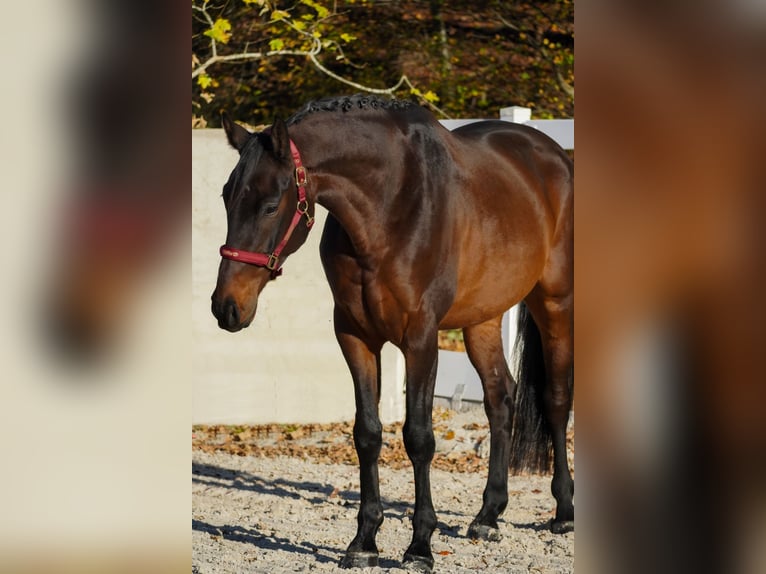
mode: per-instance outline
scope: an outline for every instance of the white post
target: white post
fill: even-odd
[[[403,421],[405,413],[405,396],[404,392],[405,382],[405,367],[404,358],[401,352],[391,344],[387,343],[383,347],[381,353],[381,392],[379,408],[379,416],[383,424],[386,424]]]
[[[506,121],[517,123],[524,123],[531,120],[531,109],[527,107],[517,106],[511,106],[509,107],[501,108],[500,113],[500,119]]]

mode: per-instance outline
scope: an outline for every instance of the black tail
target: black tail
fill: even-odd
[[[510,468],[512,472],[528,471],[544,473],[550,471],[552,455],[552,440],[549,426],[544,413],[543,395],[546,384],[546,377],[542,344],[539,331],[525,303],[519,305],[517,328],[517,335],[514,347],[514,360],[516,388],[511,444],[511,453]]]

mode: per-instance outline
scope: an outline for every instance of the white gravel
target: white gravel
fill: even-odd
[[[339,561],[355,533],[359,496],[358,469],[354,466],[312,463],[298,458],[261,458],[237,456],[219,452],[212,454],[194,450],[193,455],[192,571],[199,574],[245,573],[330,572],[340,571]],[[436,573],[500,572],[507,573],[568,573],[574,570],[574,533],[554,535],[547,529],[556,503],[550,494],[550,477],[509,477],[509,505],[500,521],[501,542],[473,542],[465,537],[466,528],[479,510],[486,475],[471,473],[452,473],[432,469],[432,495],[439,522],[432,539]],[[385,519],[377,537],[381,566],[342,572],[403,573],[400,560],[410,541],[414,488],[411,470],[396,470],[380,467],[380,486]]]

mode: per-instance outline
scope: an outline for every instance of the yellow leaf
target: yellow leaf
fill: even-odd
[[[231,31],[231,23],[226,19],[218,18],[210,29],[203,33],[214,40],[227,44],[231,36],[230,29]]]
[[[314,0],[301,0],[302,3],[314,9],[317,13],[318,18],[322,19],[328,17],[330,14],[330,10],[318,2]]]
[[[203,90],[208,88],[212,83],[212,78],[206,74],[204,73],[203,73],[198,76],[197,81],[198,84]]]
[[[432,103],[435,103],[439,101],[439,96],[432,91],[430,90],[423,95],[423,98]]]
[[[271,19],[272,21],[283,20],[289,18],[290,14],[289,12],[282,10],[274,10],[271,15]]]

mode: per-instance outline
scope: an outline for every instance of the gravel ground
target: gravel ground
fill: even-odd
[[[223,451],[206,451],[195,447],[193,454],[193,506],[192,510],[193,572],[204,574],[242,573],[335,572],[345,549],[355,533],[359,496],[358,467],[346,464],[322,463],[300,456],[243,456]],[[479,509],[487,472],[460,472],[432,469],[432,495],[439,522],[432,539],[436,572],[456,574],[479,571],[517,573],[573,573],[574,533],[553,536],[548,529],[555,502],[550,494],[550,476],[517,476],[509,478],[509,504],[499,524],[504,538],[498,542],[474,542],[464,537],[468,526]],[[411,468],[380,467],[380,484],[385,519],[377,537],[381,566],[356,570],[370,574],[405,572],[399,562],[411,538],[411,518],[414,501],[414,484]],[[452,440],[437,442],[437,450],[447,451],[469,447],[472,440],[480,453],[483,436],[476,439],[476,423],[484,414],[462,413],[449,420],[456,431],[443,433]]]

